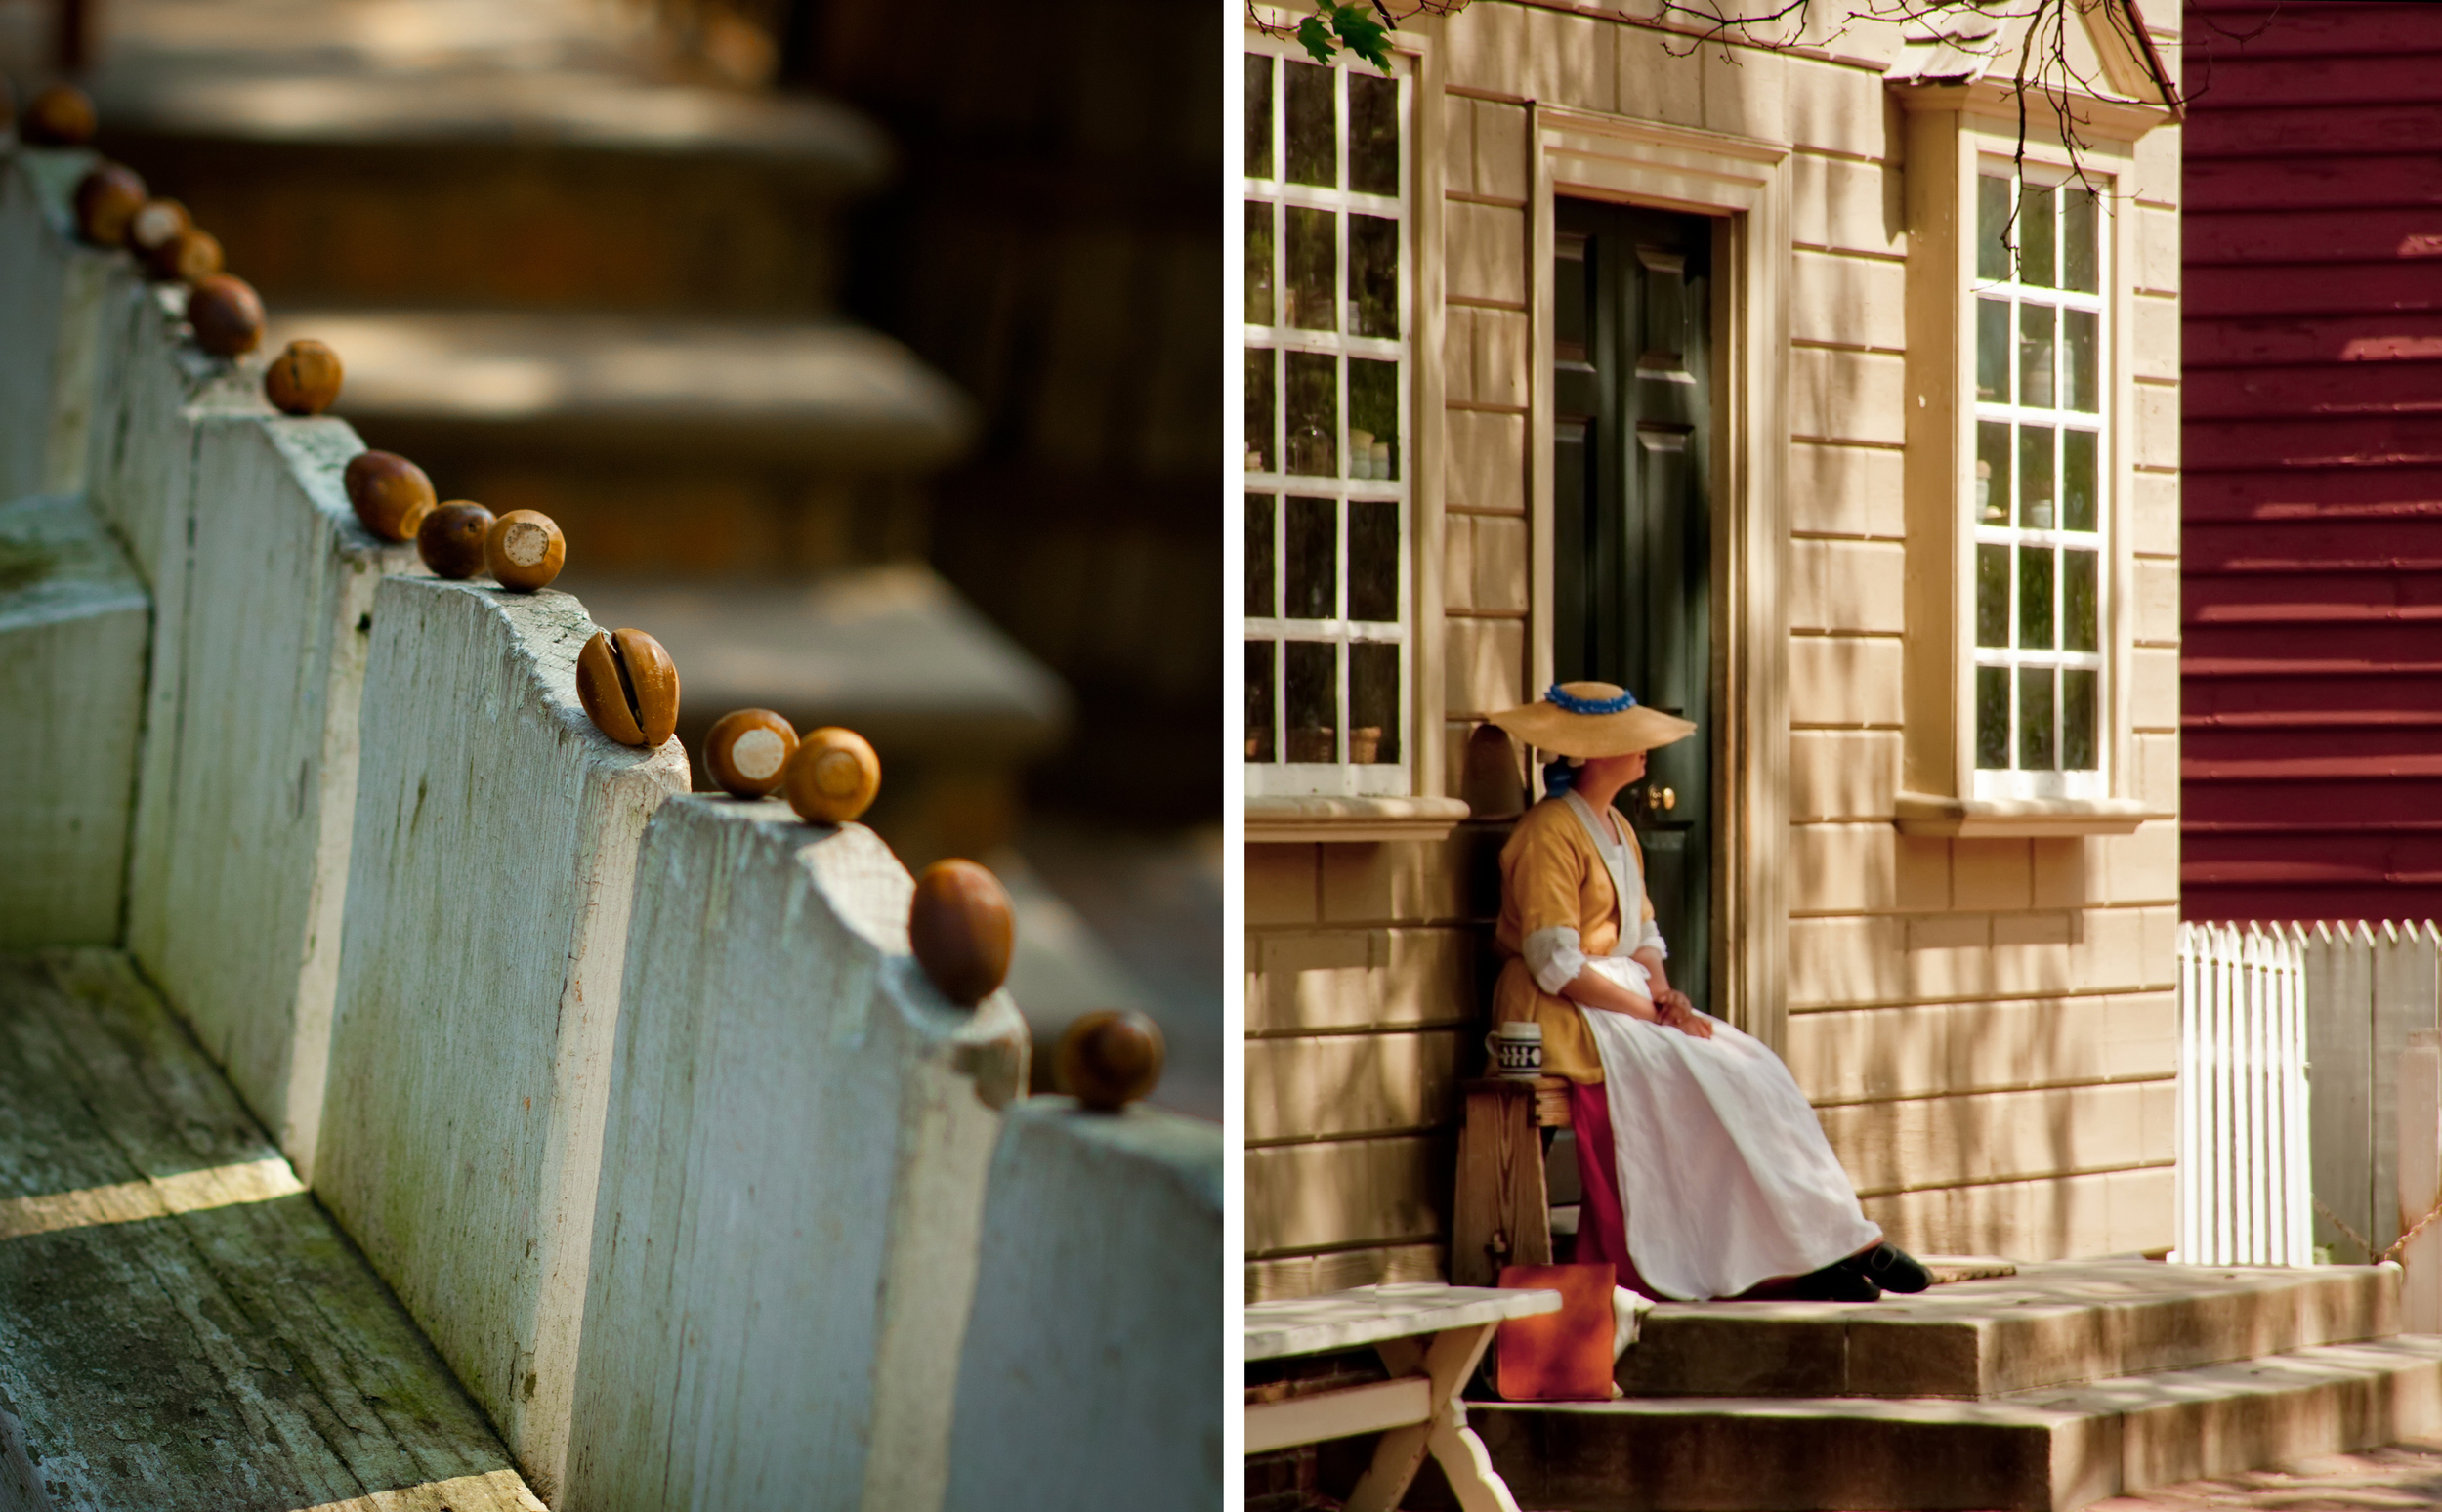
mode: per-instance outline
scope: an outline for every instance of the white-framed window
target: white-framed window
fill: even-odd
[[[1972,306],[1975,438],[1965,505],[1972,531],[1970,739],[1978,799],[2108,797],[2112,623],[2110,372],[2109,181],[1988,155],[1979,160]]]
[[[1294,44],[1250,34],[1245,55],[1245,604],[1246,791],[1251,795],[1404,796],[1410,792],[1412,733],[1410,609],[1412,298],[1410,182],[1411,87],[1405,71],[1386,77],[1350,58],[1329,68],[1305,60]]]

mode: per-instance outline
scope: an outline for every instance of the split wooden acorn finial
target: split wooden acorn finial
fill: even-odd
[[[1059,1040],[1055,1061],[1056,1083],[1089,1109],[1111,1113],[1148,1095],[1159,1081],[1165,1058],[1164,1036],[1151,1017],[1134,1010],[1104,1010],[1084,1014],[1072,1023]]]
[[[343,367],[336,351],[318,340],[300,339],[289,342],[268,366],[265,376],[265,397],[277,409],[290,415],[307,416],[320,414],[336,400],[343,382]]]
[[[588,716],[605,735],[625,745],[653,750],[669,740],[675,730],[680,706],[680,681],[673,662],[658,641],[643,631],[624,629],[596,632],[579,653],[576,675],[577,693]]]
[[[912,952],[929,979],[950,1000],[968,1008],[979,1004],[1006,980],[1014,945],[1014,914],[1007,895],[991,872],[972,861],[948,860],[933,863],[916,880],[910,908],[909,933]]]

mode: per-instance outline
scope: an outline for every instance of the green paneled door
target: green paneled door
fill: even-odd
[[[1648,780],[1624,791],[1618,803],[1637,826],[1647,860],[1649,887],[1669,950],[1672,983],[1709,1011],[1712,863],[1710,556],[1711,379],[1707,342],[1713,223],[1706,219],[1564,198],[1556,206],[1554,420],[1555,669],[1560,680],[1591,679],[1625,685],[1646,704],[1697,721],[1701,733],[1654,754]]]

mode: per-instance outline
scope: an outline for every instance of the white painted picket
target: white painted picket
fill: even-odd
[[[2208,1265],[2304,1265],[2312,1262],[2305,978],[2301,936],[2294,929],[2187,923],[2179,933],[2180,1019],[2175,1261]]]

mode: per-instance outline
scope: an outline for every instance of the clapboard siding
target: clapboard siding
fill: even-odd
[[[2183,335],[2182,912],[2192,919],[2428,917],[2442,900],[2442,666],[2431,633],[2442,612],[2442,293],[2429,259],[2442,248],[2442,164],[2421,147],[2442,123],[2442,13],[2412,3],[2283,7],[2203,0],[2188,7],[2198,24],[2260,36],[2215,50],[2210,87],[2196,93],[2186,130]]]

